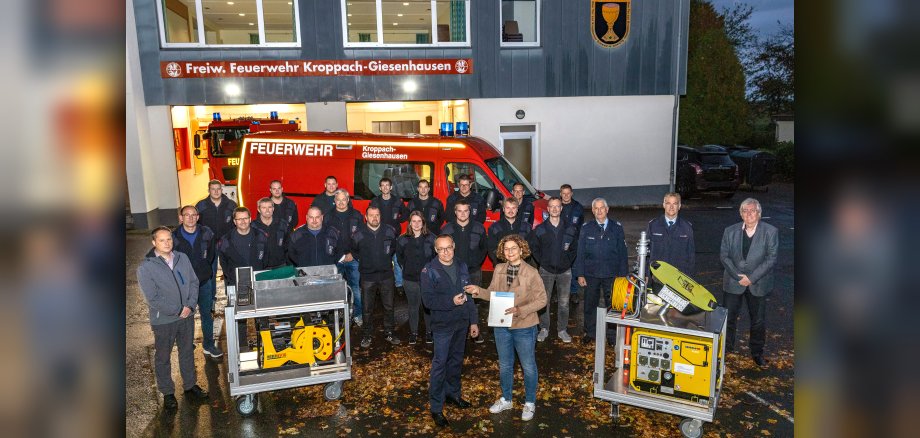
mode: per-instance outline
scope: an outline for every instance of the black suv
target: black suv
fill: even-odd
[[[733,196],[740,183],[739,168],[732,160],[724,147],[715,145],[706,145],[699,149],[683,146],[677,148],[676,190],[684,197],[701,192],[719,192],[722,197],[729,198]]]

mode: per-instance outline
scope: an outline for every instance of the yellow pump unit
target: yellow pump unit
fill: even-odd
[[[328,327],[320,326],[305,326],[302,317],[294,326],[290,336],[290,346],[279,351],[276,350],[271,330],[263,330],[259,332],[261,340],[261,365],[263,369],[280,367],[290,362],[301,364],[315,365],[318,360],[328,360],[333,351],[333,337]]]
[[[712,382],[712,368],[718,366],[723,359],[723,353],[718,345],[714,345],[711,338],[640,328],[636,328],[631,335],[632,348],[630,365],[630,388],[641,393],[651,394],[692,404],[706,406],[714,395],[714,388],[721,387],[721,382]],[[717,363],[713,363],[712,348],[719,349],[716,359]]]

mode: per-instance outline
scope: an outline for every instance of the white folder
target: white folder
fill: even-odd
[[[505,314],[505,310],[514,306],[514,299],[515,297],[513,292],[504,292],[492,291],[490,297],[490,304],[488,320],[489,327],[511,327],[513,316],[512,314]]]

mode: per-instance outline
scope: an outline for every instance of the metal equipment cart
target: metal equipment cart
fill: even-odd
[[[227,341],[228,375],[231,396],[236,398],[237,411],[244,416],[251,415],[257,408],[257,393],[326,383],[323,394],[327,401],[341,398],[343,382],[352,378],[352,358],[350,352],[350,308],[347,285],[333,265],[323,266],[294,268],[298,276],[286,279],[256,280],[256,273],[249,267],[237,268],[237,285],[227,287],[228,304],[225,310]],[[243,338],[243,352],[239,336],[251,319],[256,325],[256,350],[252,351],[250,342]]]
[[[685,316],[673,308],[661,314],[661,306],[649,303],[641,307],[637,316],[621,318],[620,313],[603,308],[597,308],[597,320],[596,339],[594,383],[594,396],[611,402],[611,416],[619,418],[619,403],[659,411],[684,417],[679,426],[681,433],[688,438],[702,437],[702,421],[712,422],[720,396],[724,367],[724,340],[727,310],[718,306],[714,311]],[[615,370],[609,378],[605,378],[606,330],[608,324],[617,325]],[[703,367],[678,362],[679,350],[684,343],[694,348]],[[691,396],[681,390],[681,383],[694,383],[702,396]],[[627,340],[626,328],[635,333]],[[624,374],[624,360],[626,364],[628,374]]]

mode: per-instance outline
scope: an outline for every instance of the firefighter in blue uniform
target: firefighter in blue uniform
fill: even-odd
[[[535,199],[531,196],[525,196],[525,189],[523,183],[518,182],[513,184],[512,195],[518,202],[518,217],[532,225],[534,222],[534,208],[533,201]],[[500,215],[501,219],[505,217],[504,209],[503,208]]]
[[[273,180],[270,184],[271,199],[275,207],[274,214],[275,218],[279,219],[287,224],[289,233],[295,229],[299,223],[299,217],[297,205],[293,200],[283,195],[283,188],[280,180]]]
[[[692,223],[678,215],[681,205],[681,196],[677,193],[669,193],[664,196],[663,202],[664,214],[649,221],[647,228],[647,236],[650,241],[649,265],[654,261],[663,261],[672,265],[682,272],[692,277],[695,269],[695,252],[694,233]]]
[[[198,308],[201,320],[202,342],[202,349],[205,354],[213,358],[218,358],[224,355],[214,341],[214,328],[212,312],[216,293],[216,287],[213,277],[212,265],[216,258],[216,248],[217,240],[212,230],[206,226],[198,224],[199,214],[194,206],[186,205],[180,211],[179,217],[180,225],[173,232],[174,250],[186,254],[189,258],[196,275],[200,280],[198,295]]]
[[[225,286],[236,286],[236,267],[252,267],[253,271],[264,270],[268,247],[268,236],[263,232],[251,227],[251,215],[247,207],[237,207],[233,212],[233,221],[236,227],[221,238],[218,244],[218,251],[224,273]],[[242,351],[247,351],[247,333],[245,321],[238,321],[239,343]]]
[[[380,195],[374,197],[371,201],[369,205],[380,210],[382,223],[391,226],[395,231],[398,236],[401,232],[401,224],[407,220],[409,212],[406,207],[401,198],[391,193],[393,186],[392,180],[384,176],[379,182]],[[393,265],[394,271],[395,287],[399,289],[403,288],[403,282],[402,267],[397,263],[394,253]]]
[[[585,288],[584,306],[584,340],[590,342],[594,340],[597,320],[596,310],[602,297],[609,306],[612,286],[615,277],[623,277],[628,274],[627,253],[624,230],[621,224],[607,217],[609,209],[605,198],[596,198],[592,203],[594,218],[583,225],[579,236],[576,260],[572,270],[578,281],[579,285]],[[615,341],[615,328],[608,328],[607,334],[608,344]]]
[[[333,265],[339,262],[344,256],[344,250],[339,244],[339,232],[336,228],[323,225],[323,217],[322,210],[318,207],[310,207],[307,213],[305,226],[301,226],[292,233],[287,248],[287,253],[290,260],[296,267],[304,267],[328,265]]]
[[[519,204],[516,198],[511,197],[503,200],[503,218],[493,223],[487,231],[488,235],[487,241],[488,255],[494,266],[501,262],[497,259],[496,250],[501,239],[510,234],[516,234],[526,238],[532,229],[531,223],[527,221],[519,215]]]
[[[579,233],[583,224],[583,220],[584,210],[582,205],[578,201],[573,198],[573,189],[571,185],[563,183],[560,187],[560,197],[562,200],[562,208],[561,217],[568,225],[572,225],[576,228],[576,233]],[[570,302],[573,305],[577,305],[579,301],[578,293],[579,285],[576,277],[572,276],[570,291],[572,295]]]
[[[267,253],[265,259],[265,269],[274,269],[288,264],[288,259],[286,251],[290,235],[290,230],[286,221],[280,220],[275,215],[275,205],[269,196],[261,199],[257,202],[258,211],[259,215],[251,224],[253,228],[263,232],[268,236],[268,242]]]
[[[458,201],[465,200],[470,207],[470,216],[473,221],[484,224],[486,218],[487,208],[484,200],[480,194],[472,190],[472,185],[473,181],[469,175],[463,174],[458,177],[458,185],[459,191],[451,193],[447,199],[445,208],[446,220],[449,222],[455,219],[454,207]]]
[[[461,379],[462,369],[467,333],[474,338],[479,334],[477,308],[462,290],[464,286],[471,284],[466,264],[454,258],[455,243],[450,236],[442,235],[435,240],[436,259],[431,260],[423,269],[421,275],[421,285],[423,304],[431,311],[431,327],[434,339],[432,364],[430,370],[429,393],[430,411],[433,419],[438,426],[444,427],[450,425],[442,412],[445,401],[460,408],[468,408],[472,404],[462,398]]]
[[[430,195],[430,184],[428,180],[422,179],[417,183],[417,195],[408,202],[407,211],[418,211],[422,213],[425,220],[428,231],[435,235],[439,235],[443,223],[445,218],[445,209],[442,201]]]

